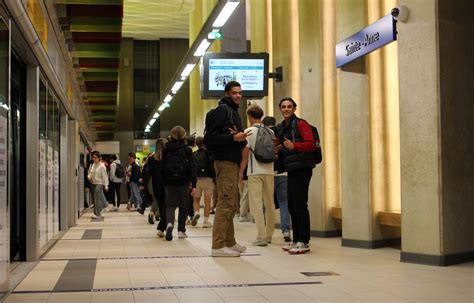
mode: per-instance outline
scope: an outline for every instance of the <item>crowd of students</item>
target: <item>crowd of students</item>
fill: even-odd
[[[212,257],[237,257],[247,249],[235,241],[233,219],[238,213],[240,222],[255,222],[256,236],[252,243],[256,246],[266,246],[272,243],[275,227],[275,209],[280,208],[280,223],[283,239],[289,243],[282,248],[292,254],[303,254],[309,252],[310,222],[308,207],[308,193],[310,181],[315,164],[314,151],[320,146],[309,123],[295,115],[296,103],[292,98],[284,98],[278,103],[284,121],[277,124],[275,118],[268,116],[264,118],[264,111],[257,105],[249,106],[246,113],[251,126],[244,131],[238,109],[243,96],[239,82],[231,81],[225,85],[225,97],[221,99],[218,106],[206,115],[205,137],[188,137],[184,128],[180,126],[173,127],[168,137],[157,139],[155,151],[146,158],[141,169],[136,161],[134,152],[128,155],[128,165],[123,173],[120,162],[115,156],[111,160],[109,174],[104,164],[100,162],[100,154],[96,151],[92,153],[93,163],[90,167],[88,176],[94,195],[94,217],[100,217],[102,209],[108,205],[104,192],[109,194],[109,201],[114,205],[112,210],[120,208],[120,186],[124,176],[129,189],[128,210],[135,208],[141,215],[149,205],[148,221],[151,225],[158,220],[157,235],[169,241],[173,240],[173,231],[176,224],[178,238],[187,238],[186,225],[196,226],[201,218],[199,202],[204,201],[202,228],[212,228]],[[175,210],[178,209],[178,221],[175,225]],[[214,223],[208,219],[214,212]]]

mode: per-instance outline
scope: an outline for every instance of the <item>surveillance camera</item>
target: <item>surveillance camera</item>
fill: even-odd
[[[391,10],[391,14],[397,21],[404,22],[408,19],[408,9],[406,6],[400,5],[398,6],[397,6]]]

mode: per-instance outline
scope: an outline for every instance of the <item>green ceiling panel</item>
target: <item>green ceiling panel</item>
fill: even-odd
[[[91,92],[87,93],[87,95],[89,98],[100,97],[113,97],[117,98],[117,92]]]
[[[92,58],[119,58],[119,52],[115,52],[93,51],[76,51],[75,53],[77,57]]]

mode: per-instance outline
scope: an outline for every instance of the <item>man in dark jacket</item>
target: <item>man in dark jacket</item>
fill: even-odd
[[[242,99],[242,92],[241,85],[235,81],[230,81],[225,86],[225,97],[220,100],[218,107],[207,115],[213,114],[212,117],[206,117],[206,126],[205,143],[214,161],[218,198],[214,222],[213,231],[212,256],[217,257],[238,257],[247,248],[235,242],[233,219],[237,210],[239,167],[242,157],[242,150],[246,143],[246,138],[251,134],[243,132],[242,122],[238,112],[239,105]]]

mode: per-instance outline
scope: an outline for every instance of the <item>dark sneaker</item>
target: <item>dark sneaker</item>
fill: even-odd
[[[149,214],[148,217],[148,223],[153,225],[155,223],[154,220],[154,216],[151,214]]]
[[[284,241],[287,242],[291,242],[292,240],[289,232],[283,232]]]
[[[172,234],[173,230],[173,226],[170,222],[167,226],[166,231],[166,235],[165,237],[167,241],[171,241],[173,238]]]
[[[192,219],[191,222],[191,226],[196,226],[198,221],[200,217],[200,215],[199,214],[195,214]]]
[[[142,215],[144,214],[144,209],[138,208],[137,207],[137,212]]]

